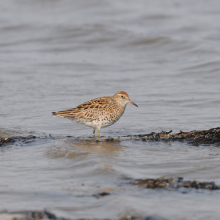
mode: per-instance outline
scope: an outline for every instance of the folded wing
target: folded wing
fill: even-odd
[[[105,99],[107,98],[98,98],[84,103],[74,108],[65,110],[64,111],[52,112],[53,116],[62,117],[70,119],[74,121],[81,120],[86,121],[90,121],[90,122],[97,119],[107,107],[108,105],[108,101]]]

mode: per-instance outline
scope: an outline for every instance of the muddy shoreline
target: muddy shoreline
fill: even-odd
[[[83,137],[65,136],[67,137],[53,136],[51,135],[42,137],[38,137],[33,135],[25,136],[4,137],[0,137],[0,147],[18,142],[18,141],[24,144],[35,140],[36,139],[54,139],[69,138],[73,139],[77,141],[86,140],[84,141],[98,142],[102,142],[123,141],[127,140],[152,141],[179,141],[183,142],[184,141],[188,143],[189,144],[197,146],[200,145],[209,145],[213,144],[217,146],[220,146],[220,127],[216,127],[218,128],[214,128],[207,130],[202,130],[186,132],[181,131],[178,133],[172,133],[172,130],[168,131],[169,132],[164,131],[160,132],[152,132],[148,134],[131,135],[123,136],[104,137],[102,136],[98,138],[98,137],[92,138],[94,137],[89,137],[87,138]]]
[[[77,220],[76,218],[68,218],[58,217],[54,214],[53,213],[46,210],[42,211],[31,210],[27,211],[8,212],[7,210],[2,210],[4,211],[0,211],[0,219],[3,220],[36,220],[40,219],[49,220]],[[120,218],[116,218],[115,220],[166,220],[168,219],[157,216],[132,216],[128,215]],[[111,220],[111,218],[80,218],[79,220],[98,220],[96,219],[103,220]]]
[[[220,186],[215,184],[215,182],[202,182],[195,180],[184,180],[183,177],[173,178],[165,178],[161,177],[161,178],[152,179],[148,179],[138,180],[131,183],[133,185],[138,185],[142,187],[143,188],[157,189],[158,188],[167,188],[178,189],[182,187],[183,188],[205,189],[214,190],[219,190],[220,188]]]

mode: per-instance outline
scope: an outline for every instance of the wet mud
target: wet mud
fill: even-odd
[[[74,215],[72,218],[68,218],[58,217],[54,214],[45,210],[43,211],[25,211],[13,212],[1,211],[0,214],[0,219],[3,220],[36,220],[40,219],[49,220],[76,220],[76,218],[74,218]],[[118,220],[168,220],[166,219],[161,217],[155,216],[132,216],[128,215],[118,219]],[[80,220],[98,220],[96,219],[102,220],[102,218],[80,218]],[[104,218],[103,220],[108,220],[108,218]],[[117,220],[117,217],[116,219],[114,220]],[[111,219],[110,217],[109,220]]]
[[[6,146],[6,145],[15,143],[16,142],[27,143],[31,142],[35,140],[36,136],[31,135],[24,137],[20,136],[10,137],[0,137],[0,147],[2,146]]]
[[[220,185],[218,185],[214,182],[213,181],[207,182],[203,182],[195,180],[184,180],[184,178],[183,177],[179,177],[175,178],[171,177],[169,178],[161,177],[159,178],[154,178],[156,179],[150,178],[144,179],[140,179],[129,181],[126,185],[125,183],[124,187],[131,185],[129,186],[139,186],[139,190],[148,189],[156,189],[154,190],[161,189],[166,189],[179,190],[177,191],[188,193],[187,188],[190,192],[191,189],[212,190],[220,190]],[[103,192],[94,195],[92,195],[98,199],[104,196],[108,196],[112,194],[113,193],[102,191]]]
[[[153,132],[149,134],[143,134],[131,136],[127,136],[123,138],[127,138],[126,137],[136,140],[149,141],[147,140],[156,141],[185,141],[193,145],[200,145],[204,144],[206,145],[215,144],[219,145],[220,143],[220,127],[216,128],[214,128],[207,130],[202,130],[186,132],[181,131],[178,133],[172,133],[172,130],[168,131],[169,132],[163,131],[158,133],[154,132]]]
[[[203,189],[214,190],[219,190],[220,188],[220,186],[215,184],[215,182],[202,182],[194,180],[193,181],[187,180],[185,180],[181,177],[177,178],[164,178],[150,179],[138,180],[131,183],[133,185],[138,185],[143,187],[144,188],[156,189],[159,188],[167,188],[178,189],[182,187],[187,188]]]
[[[42,219],[49,220],[47,219],[60,220],[68,220],[65,218],[59,218],[55,215],[52,213],[45,210],[43,211],[24,211],[12,212],[8,212],[5,210],[0,212],[0,219],[3,220],[33,220]]]
[[[150,134],[146,134],[132,135],[123,136],[103,137],[105,136],[97,137],[87,137],[89,138],[84,137],[80,137],[68,136],[64,137],[56,136],[48,135],[50,136],[39,137],[31,135],[24,137],[20,136],[10,137],[0,137],[0,146],[5,146],[5,145],[14,143],[19,141],[20,142],[25,144],[35,140],[36,139],[53,139],[70,138],[77,141],[81,141],[102,142],[123,141],[128,140],[151,141],[185,141],[190,144],[198,146],[199,145],[206,145],[215,144],[216,146],[220,146],[220,127],[216,128],[214,128],[207,130],[202,130],[186,132],[181,131],[178,133],[172,133],[172,130],[168,131],[169,132],[164,131],[160,132],[151,132]]]

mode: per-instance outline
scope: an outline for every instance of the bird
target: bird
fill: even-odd
[[[111,125],[118,121],[123,114],[125,110],[127,104],[130,103],[138,107],[134,102],[129,99],[129,95],[127,93],[123,91],[119,91],[112,96],[107,96],[93,99],[77,106],[77,107],[61,111],[53,112],[52,113],[53,116],[59,117],[63,117],[71,120],[76,123],[83,124],[86,126],[91,127],[93,128],[93,132],[92,137],[94,137],[96,129],[98,130],[97,137],[100,137],[100,129]]]

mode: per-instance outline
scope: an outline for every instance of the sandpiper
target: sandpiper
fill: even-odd
[[[62,111],[54,112],[52,112],[53,116],[63,117],[72,120],[73,122],[83,124],[94,129],[92,135],[94,138],[95,134],[95,130],[98,129],[98,133],[97,136],[100,137],[100,129],[103,127],[107,127],[113,124],[119,120],[119,119],[123,114],[125,110],[126,104],[130,103],[138,107],[134,102],[129,99],[129,95],[125,92],[124,91],[120,91],[113,95],[114,96],[109,96],[97,98],[86,102],[74,108]]]

